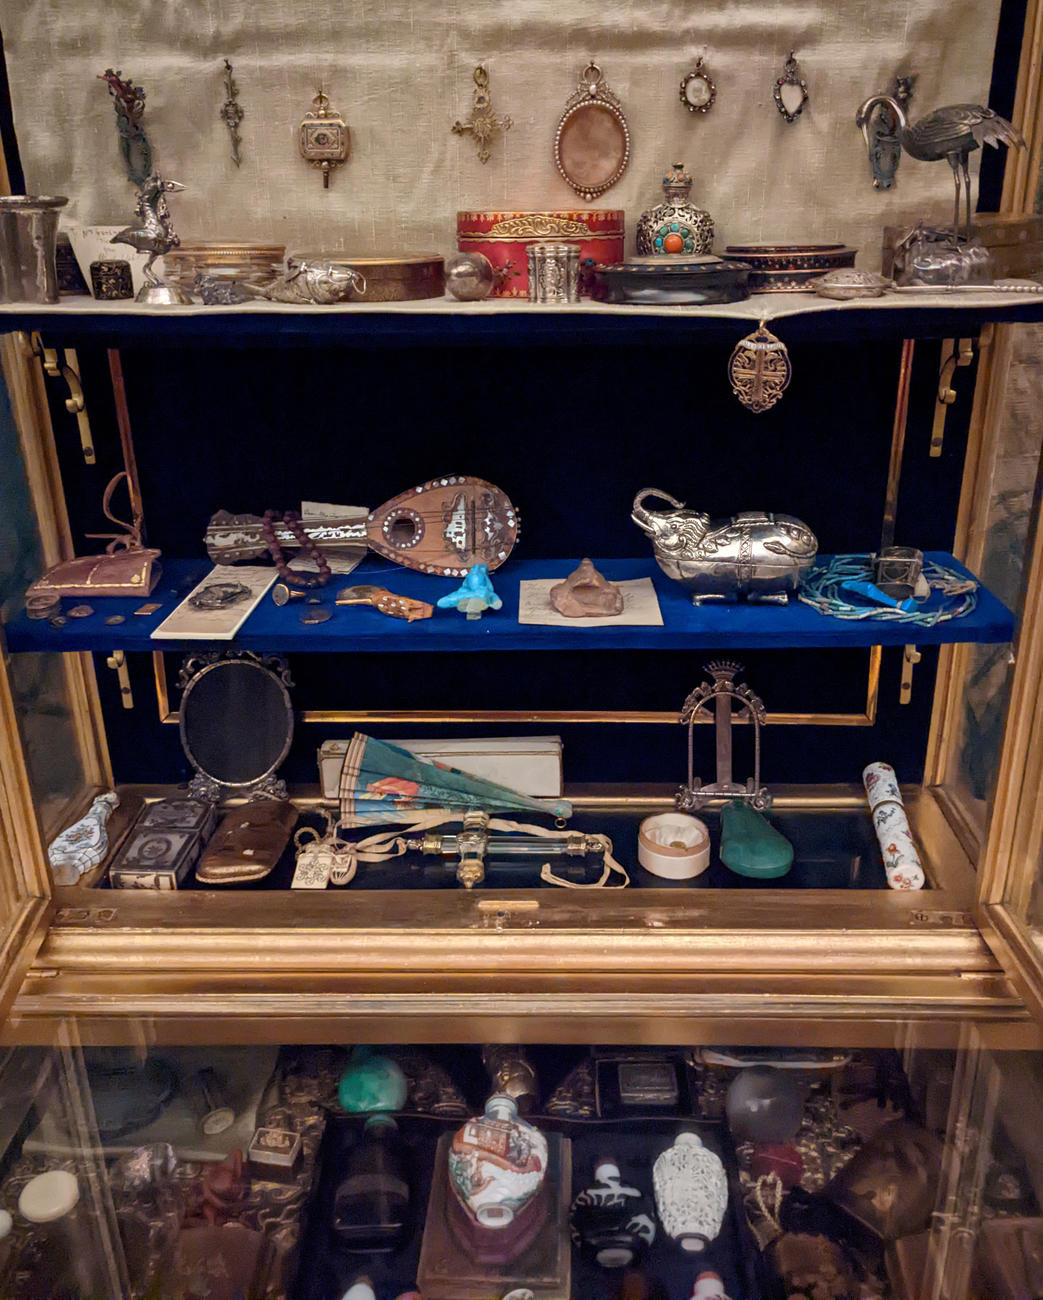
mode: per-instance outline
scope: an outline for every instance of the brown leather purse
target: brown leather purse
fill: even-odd
[[[275,868],[298,819],[297,811],[290,801],[262,799],[253,801],[226,813],[196,866],[196,878],[200,883],[211,885],[247,883],[262,879]]]
[[[135,596],[151,593],[161,577],[160,550],[143,547],[141,535],[142,525],[141,515],[136,513],[132,524],[126,524],[110,512],[111,497],[120,481],[127,478],[126,471],[121,471],[108,483],[103,496],[102,509],[105,516],[125,531],[115,534],[86,534],[92,538],[111,538],[105,552],[99,555],[75,558],[52,566],[27,589],[26,597],[43,594],[67,597]]]

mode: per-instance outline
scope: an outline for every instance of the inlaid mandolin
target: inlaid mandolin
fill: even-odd
[[[417,571],[444,576],[464,576],[473,565],[483,564],[493,571],[506,561],[518,537],[519,521],[517,511],[501,489],[479,478],[457,475],[435,479],[399,494],[364,518],[303,520],[304,531],[324,552],[365,544],[382,557]],[[260,517],[219,512],[212,517],[204,538],[209,556],[216,564],[230,564],[263,556],[267,550]],[[277,524],[274,535],[281,546],[290,547],[298,544],[291,530]]]

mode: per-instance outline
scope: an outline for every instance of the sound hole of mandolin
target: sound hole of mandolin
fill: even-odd
[[[423,521],[417,513],[406,509],[388,517],[382,527],[384,537],[388,544],[398,550],[411,550],[420,542],[424,532]]]

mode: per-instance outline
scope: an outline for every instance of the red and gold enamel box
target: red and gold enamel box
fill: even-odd
[[[526,248],[531,243],[548,240],[580,243],[580,261],[591,257],[597,264],[608,264],[622,260],[624,251],[624,213],[621,209],[566,211],[460,211],[457,216],[458,248],[461,253],[483,253],[504,276],[494,291],[495,296],[529,298]]]

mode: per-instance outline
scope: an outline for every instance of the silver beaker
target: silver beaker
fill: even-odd
[[[67,198],[58,196],[15,195],[0,198],[0,302],[56,303],[59,299],[55,256],[59,209],[68,202]]]

